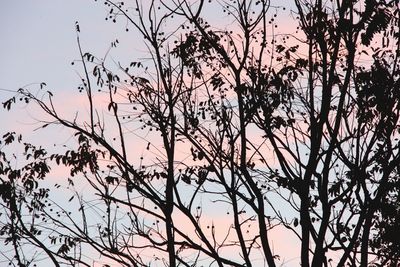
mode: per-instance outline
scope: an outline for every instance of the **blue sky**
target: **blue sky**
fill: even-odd
[[[77,55],[75,39],[74,24],[75,21],[84,19],[90,22],[88,19],[90,8],[94,6],[90,1],[64,1],[58,0],[52,1],[44,0],[34,1],[10,0],[5,3],[0,11],[0,34],[3,40],[0,44],[0,55],[1,59],[0,64],[1,87],[11,89],[33,82],[39,82],[45,80],[49,83],[59,83],[61,78],[64,82],[71,79],[65,78],[65,75],[71,76],[71,69],[68,63]],[[90,17],[99,12],[91,12]]]
[[[112,41],[118,38],[121,44],[115,53],[116,59],[123,55],[127,57],[133,57],[141,43],[135,34],[125,32],[125,21],[120,21],[118,26],[104,20],[107,11],[102,3],[91,0],[3,0],[0,10],[0,102],[3,102],[15,94],[8,92],[33,83],[47,82],[47,89],[60,94],[76,93],[80,78],[78,74],[82,71],[79,65],[72,66],[71,62],[80,57],[76,39],[75,22],[79,21],[81,32],[80,37],[84,52],[89,51],[100,57],[105,55]],[[0,134],[10,130],[21,130],[34,121],[29,110],[21,106],[9,112],[0,109],[0,119],[2,123]],[[37,84],[29,87],[36,91]],[[130,40],[123,43],[124,38]]]
[[[80,38],[84,52],[89,51],[95,55],[101,57],[107,52],[111,42],[118,38],[120,42],[119,48],[110,55],[115,61],[122,60],[126,63],[135,60],[143,55],[144,47],[140,36],[132,30],[125,32],[125,21],[121,20],[116,25],[104,20],[107,11],[101,1],[87,0],[2,0],[0,11],[0,102],[4,102],[8,98],[15,95],[11,92],[29,84],[47,82],[47,89],[62,97],[70,97],[63,102],[59,102],[63,108],[62,104],[73,103],[73,97],[77,95],[77,87],[81,81],[78,74],[83,72],[79,64],[71,65],[72,61],[79,58],[79,52],[76,40],[75,22],[78,21],[81,29]],[[53,142],[61,143],[67,140],[71,134],[58,129],[51,131],[30,131],[40,125],[34,124],[35,119],[41,119],[40,115],[25,105],[19,105],[9,113],[0,108],[0,136],[6,132],[12,130],[25,133],[25,138],[37,144]],[[36,90],[39,85],[31,85],[32,90]],[[60,139],[60,133],[63,133],[64,139]],[[223,16],[214,18],[223,20]]]
[[[76,41],[75,22],[80,21],[82,47],[86,50],[100,56],[105,53],[111,42],[116,39],[126,39],[132,42],[122,42],[120,50],[124,57],[142,43],[141,38],[135,38],[135,34],[125,32],[125,21],[121,20],[115,25],[104,20],[107,11],[101,1],[87,0],[2,0],[2,5],[0,11],[0,88],[12,90],[33,82],[47,82],[50,88],[67,89],[76,85],[78,78],[70,62],[79,57]]]

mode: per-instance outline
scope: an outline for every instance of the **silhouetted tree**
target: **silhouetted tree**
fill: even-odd
[[[60,125],[73,131],[76,142],[72,148],[47,149],[23,142],[21,137],[12,132],[4,135],[0,152],[1,204],[4,208],[0,233],[16,255],[8,261],[19,266],[27,266],[45,258],[57,265],[89,266],[100,257],[104,265],[147,266],[191,266],[206,265],[229,266],[275,266],[284,263],[278,255],[287,248],[275,247],[271,232],[293,234],[299,238],[299,258],[295,266],[397,266],[400,258],[398,235],[400,213],[399,206],[399,107],[400,103],[399,60],[399,1],[356,0],[352,1],[312,1],[294,0],[290,12],[267,1],[157,1],[125,3],[105,0],[108,21],[126,20],[127,30],[134,28],[142,37],[149,50],[149,59],[135,61],[126,66],[83,52],[79,38],[80,30],[77,24],[80,59],[73,62],[82,64],[83,78],[79,90],[87,99],[87,114],[78,113],[72,120],[62,116],[52,93],[39,90],[35,93],[29,88],[20,89],[15,97],[3,103],[4,108],[10,109],[17,99],[39,106],[49,116],[43,127]],[[67,177],[50,189],[49,173],[58,164]],[[278,30],[281,13],[293,15],[294,29]],[[7,152],[10,147],[24,147],[18,166]],[[215,18],[216,7],[220,7],[226,24]],[[54,194],[61,189],[69,189],[72,195]]]

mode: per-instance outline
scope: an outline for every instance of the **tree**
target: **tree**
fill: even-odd
[[[75,131],[76,148],[49,152],[44,148],[25,143],[14,132],[3,135],[0,167],[2,204],[4,211],[0,233],[16,253],[10,262],[20,266],[27,266],[45,257],[55,265],[90,266],[100,255],[104,265],[147,266],[197,266],[202,264],[215,266],[276,266],[283,263],[279,255],[285,248],[274,247],[273,231],[290,232],[299,238],[299,257],[295,265],[308,266],[397,266],[399,261],[399,241],[395,238],[399,223],[399,98],[399,1],[294,1],[292,14],[298,27],[296,32],[277,33],[278,13],[284,12],[284,7],[274,6],[268,1],[187,1],[115,2],[106,0],[107,18],[115,22],[122,19],[141,34],[149,49],[150,60],[139,60],[123,66],[83,51],[78,38],[83,77],[79,90],[87,99],[87,114],[77,114],[73,121],[61,116],[53,100],[53,93],[20,89],[15,97],[2,104],[9,110],[18,98],[40,107],[50,118],[42,127],[60,125]],[[51,194],[58,188],[46,188],[46,177],[57,164],[70,170],[62,187],[72,190],[66,206]],[[8,157],[7,147],[23,145],[24,165],[18,169]],[[216,25],[208,14],[216,6],[221,7],[228,25]],[[144,155],[138,155],[137,144],[130,141],[132,130],[143,142]],[[215,209],[226,212],[218,223]],[[108,98],[106,107],[98,102],[99,97]],[[26,254],[26,247],[34,248],[35,254]],[[78,189],[83,186],[90,188],[82,192]]]

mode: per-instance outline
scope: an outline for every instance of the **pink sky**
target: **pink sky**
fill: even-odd
[[[79,95],[76,89],[80,79],[76,72],[81,72],[79,64],[69,65],[73,60],[79,57],[76,41],[75,21],[80,21],[82,45],[85,51],[90,51],[99,56],[105,55],[111,43],[116,38],[121,39],[119,47],[109,56],[114,60],[126,64],[138,57],[143,57],[144,48],[138,35],[125,32],[124,23],[120,22],[114,25],[104,21],[105,11],[102,5],[91,1],[71,0],[67,1],[57,0],[39,0],[32,2],[17,0],[6,0],[0,11],[0,35],[3,39],[0,43],[0,97],[1,102],[14,94],[9,92],[31,83],[47,82],[47,86],[44,90],[52,90],[55,94],[55,100],[61,113],[72,119],[76,110],[80,111],[80,116],[88,118],[87,104],[84,93]],[[54,143],[61,146],[70,142],[71,131],[57,127],[40,131],[31,132],[31,129],[37,128],[36,119],[42,119],[35,109],[27,108],[18,104],[17,108],[8,113],[0,109],[0,119],[3,123],[1,135],[7,131],[16,129],[24,134],[27,140],[39,143],[51,141],[51,145]],[[278,227],[271,231],[271,244],[274,250],[281,256],[282,266],[298,266],[298,240],[286,230]],[[212,222],[217,226],[217,238],[222,238],[231,222],[231,218],[226,218],[224,213],[205,215],[201,220],[209,226]],[[131,133],[129,137],[134,150],[130,150],[135,164],[139,163],[139,155],[146,152],[147,143]],[[293,32],[294,25],[283,17],[279,23],[278,31],[285,32]],[[108,98],[96,94],[95,98],[100,107],[106,107]],[[53,177],[62,177],[66,171],[62,168],[54,168]],[[261,140],[261,133],[253,131],[248,134],[251,138]],[[177,158],[185,158],[189,151],[187,146]],[[160,142],[154,140],[154,146],[160,147]],[[218,20],[224,20],[224,17],[214,17]],[[273,153],[267,156],[273,158]],[[38,88],[34,86],[33,92]]]

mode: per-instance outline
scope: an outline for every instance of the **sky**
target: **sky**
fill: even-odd
[[[76,38],[75,23],[79,21],[81,43],[83,52],[90,52],[95,55],[101,57],[106,54],[112,42],[119,39],[118,47],[108,57],[117,62],[122,61],[122,65],[126,65],[139,58],[148,56],[141,37],[131,27],[129,32],[125,31],[126,21],[118,20],[116,24],[105,21],[107,10],[102,1],[85,0],[0,0],[2,4],[0,11],[0,102],[3,102],[13,96],[18,88],[25,87],[35,92],[42,81],[47,84],[46,89],[55,93],[55,100],[60,102],[59,107],[74,115],[75,109],[75,100],[72,95],[76,96],[82,70],[80,64],[71,65],[72,61],[79,59],[79,52]],[[22,105],[18,105],[9,112],[0,108],[0,119],[3,123],[0,129],[1,135],[10,130],[16,130],[22,133],[26,133],[25,138],[41,141],[43,136],[30,130],[40,127],[37,121],[41,119],[40,114],[30,106]],[[225,17],[218,14],[212,15],[213,10],[207,10],[207,15],[216,20],[224,23]],[[285,29],[285,22],[278,26]],[[271,1],[276,3],[280,1]]]
[[[2,77],[1,85],[3,88],[10,89],[34,82],[40,82],[46,80],[49,85],[55,85],[68,87],[68,83],[62,85],[62,81],[73,81],[74,76],[68,63],[77,56],[76,41],[76,36],[74,28],[75,21],[82,21],[91,31],[95,30],[99,32],[93,20],[88,18],[96,15],[101,12],[91,12],[96,6],[90,1],[78,1],[74,0],[68,1],[57,0],[51,1],[46,0],[30,1],[17,0],[13,1],[5,0],[0,11],[0,34],[3,40],[0,44],[0,74]],[[90,35],[89,30],[86,34]]]
[[[142,49],[138,37],[126,33],[123,23],[116,25],[105,21],[106,9],[102,3],[91,0],[0,0],[0,103],[14,96],[17,89],[26,86],[34,92],[38,89],[38,84],[44,81],[47,85],[45,89],[55,92],[55,97],[58,101],[58,107],[64,110],[74,110],[77,103],[75,98],[78,94],[77,86],[79,85],[81,68],[77,63],[72,67],[71,62],[79,58],[75,27],[75,22],[79,22],[81,32],[80,39],[83,50],[101,56],[105,54],[113,41],[117,38],[128,40],[120,43],[120,50],[115,51],[115,57],[126,56],[131,57]],[[15,131],[23,134],[24,140],[35,144],[66,143],[72,134],[66,129],[55,128],[50,131],[32,131],[40,126],[36,121],[42,118],[39,113],[30,106],[19,104],[9,112],[0,107],[0,136],[9,131]],[[15,153],[20,149],[13,146],[9,148]],[[62,170],[54,169],[53,176]],[[4,264],[3,259],[0,255],[0,265]],[[4,244],[0,243],[0,252],[4,253],[1,248]]]
[[[90,11],[89,1],[62,1],[58,0],[52,1],[42,0],[36,1],[4,0],[0,12],[0,35],[2,40],[0,44],[0,96],[1,102],[15,94],[8,91],[14,91],[29,84],[45,82],[51,87],[56,87],[63,90],[73,89],[76,76],[69,62],[77,56],[76,41],[76,35],[74,31],[74,22],[83,18],[90,22],[84,14]],[[0,117],[3,122],[1,132],[9,131],[15,125],[19,128],[26,128],[27,124],[32,122],[24,109],[17,109],[10,112],[0,111]]]
[[[71,93],[76,93],[80,79],[78,74],[81,70],[79,65],[72,66],[71,62],[79,58],[79,52],[76,39],[75,22],[79,22],[81,33],[80,39],[84,52],[88,51],[100,56],[105,55],[111,44],[116,38],[123,39],[136,39],[132,35],[127,34],[123,25],[115,25],[104,20],[107,11],[102,4],[93,0],[37,0],[33,1],[23,0],[2,0],[2,5],[0,9],[0,101],[3,102],[15,94],[9,91],[16,91],[19,87],[37,88],[39,83],[46,82],[47,89],[65,97]],[[11,129],[16,125],[22,130],[35,121],[31,112],[22,105],[10,112],[0,111],[0,119],[2,123],[0,134]],[[138,51],[141,42],[137,40],[132,40],[125,42],[120,42],[120,49],[115,52],[117,57],[119,53],[125,56]]]
[[[79,22],[81,32],[80,37],[84,52],[89,51],[96,55],[101,56],[106,54],[112,41],[118,38],[120,44],[117,50],[112,54],[112,58],[132,61],[139,56],[143,55],[145,49],[140,37],[134,33],[125,31],[125,23],[121,20],[116,25],[104,20],[107,11],[102,3],[91,0],[1,0],[0,12],[0,103],[15,95],[15,91],[20,87],[37,88],[39,83],[46,82],[48,90],[55,92],[59,102],[64,110],[74,110],[75,99],[71,98],[72,92],[76,95],[80,77],[81,68],[76,64],[72,66],[71,62],[80,57],[76,39],[75,22]],[[53,136],[43,135],[41,131],[31,131],[39,126],[35,121],[41,117],[29,107],[22,105],[17,105],[15,109],[8,112],[1,108],[0,113],[0,135],[12,130],[25,134],[25,138],[40,143],[50,137],[52,141],[57,142]],[[276,242],[278,246],[285,246],[285,240],[278,238]],[[55,132],[64,134],[65,141],[71,133]]]
[[[85,0],[1,0],[0,19],[0,35],[2,40],[0,44],[0,89],[12,90],[31,83],[39,83],[45,81],[50,88],[55,87],[59,90],[68,90],[75,86],[78,78],[74,70],[70,65],[71,61],[79,57],[76,40],[75,21],[80,22],[82,46],[96,54],[100,55],[106,52],[111,42],[117,38],[132,42],[121,42],[121,55],[134,55],[133,52],[143,51],[141,39],[131,33],[126,33],[123,20],[116,25],[105,21],[106,11],[101,1]]]
[[[116,63],[120,60],[125,64],[147,55],[141,37],[131,27],[129,32],[124,31],[126,26],[124,20],[118,21],[116,25],[105,20],[107,10],[101,1],[89,0],[0,0],[0,103],[13,96],[18,88],[24,87],[31,88],[34,92],[42,81],[47,84],[46,89],[55,93],[55,98],[60,108],[69,116],[73,116],[77,105],[85,103],[76,98],[82,70],[80,64],[71,65],[72,61],[79,59],[79,52],[77,43],[76,22],[79,22],[81,44],[84,52],[88,51],[99,57],[106,55],[111,43],[118,38],[119,42],[118,48],[109,55]],[[38,144],[52,142],[59,144],[66,143],[73,133],[65,129],[54,129],[50,131],[31,131],[40,126],[36,121],[42,118],[38,110],[34,110],[29,106],[18,104],[15,108],[8,112],[0,107],[0,137],[7,131],[14,131],[21,132],[25,138]],[[283,257],[282,261],[286,262],[285,266],[298,266],[298,255],[294,248],[298,247],[297,241],[291,236],[285,236],[281,234],[281,229],[277,228],[272,234],[274,242],[272,246],[278,249]],[[278,25],[285,32],[294,27],[286,22]],[[213,13],[208,13],[214,20],[225,20],[218,12],[214,18]],[[287,1],[273,0],[278,3]],[[221,211],[215,209],[215,214]]]

